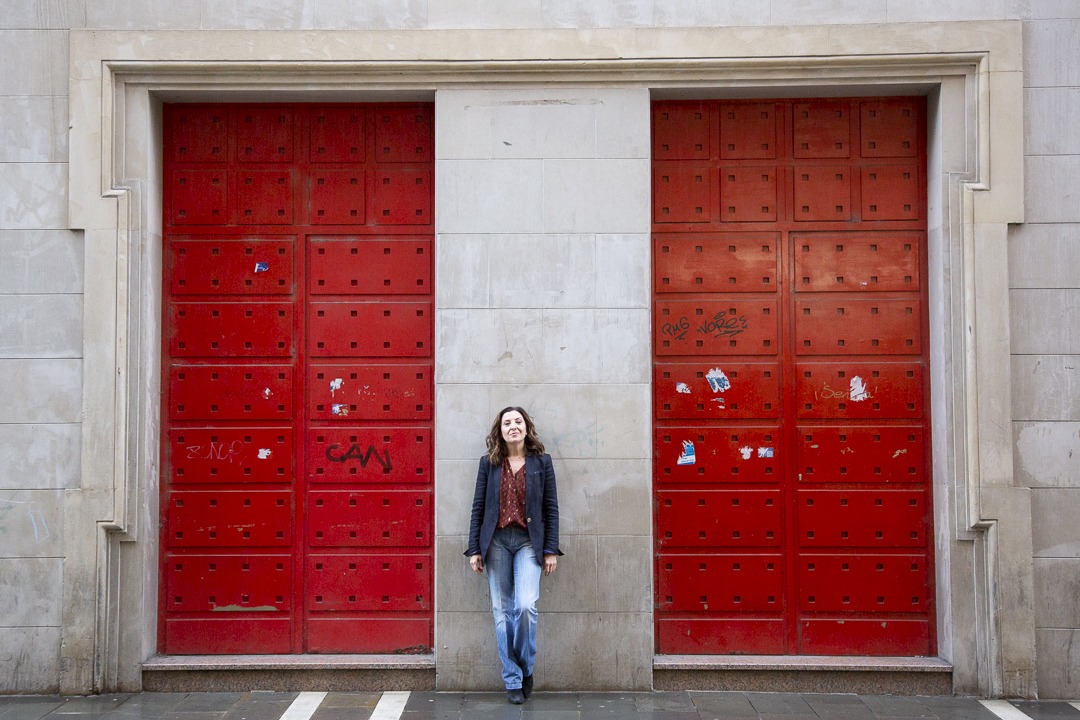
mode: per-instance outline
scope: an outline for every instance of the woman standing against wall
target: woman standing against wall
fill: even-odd
[[[509,703],[520,704],[531,695],[536,652],[537,603],[541,573],[548,576],[555,572],[559,554],[559,519],[556,480],[552,462],[537,434],[534,423],[525,410],[519,407],[507,407],[498,414],[486,439],[488,453],[480,459],[473,500],[468,546],[465,552],[474,571],[480,575],[487,569],[498,652]]]

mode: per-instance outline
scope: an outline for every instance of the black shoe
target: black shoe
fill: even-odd
[[[512,704],[519,705],[523,704],[525,700],[525,696],[520,688],[516,688],[507,690],[508,702]]]
[[[527,699],[531,696],[533,688],[533,675],[523,677],[523,681],[522,688],[521,688],[523,696]]]

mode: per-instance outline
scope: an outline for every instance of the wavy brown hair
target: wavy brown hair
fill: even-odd
[[[542,455],[546,448],[538,436],[535,424],[529,415],[522,407],[510,406],[501,410],[498,414],[486,439],[489,462],[494,466],[500,466],[508,454],[508,448],[501,434],[501,424],[503,416],[508,412],[515,411],[521,414],[525,422],[526,432],[524,443],[525,455]]]

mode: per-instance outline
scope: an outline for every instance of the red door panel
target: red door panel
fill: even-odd
[[[925,102],[917,98],[752,101],[666,101],[653,103],[653,347],[655,635],[657,653],[682,654],[932,655],[936,651],[930,461],[926,232]]]
[[[433,189],[433,107],[429,104],[166,105],[164,110],[163,305],[161,543],[159,652],[166,654],[404,653],[430,652],[433,642]]]

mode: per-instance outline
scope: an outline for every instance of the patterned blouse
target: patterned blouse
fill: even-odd
[[[516,473],[511,470],[509,458],[503,460],[501,471],[499,514],[497,528],[501,529],[510,526],[516,526],[527,529],[525,514],[526,494],[526,476],[525,463]]]

